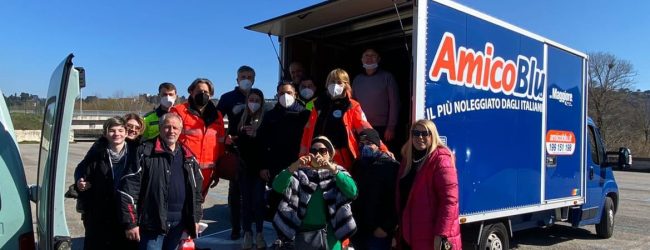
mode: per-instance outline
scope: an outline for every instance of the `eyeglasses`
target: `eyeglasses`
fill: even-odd
[[[129,130],[140,130],[141,128],[140,126],[136,125],[127,124],[126,127]]]
[[[310,153],[315,155],[317,154],[324,155],[329,153],[327,149],[328,148],[311,148],[310,151]]]
[[[422,136],[423,137],[427,137],[431,135],[432,134],[428,131],[412,130],[411,133],[413,137],[418,137]]]

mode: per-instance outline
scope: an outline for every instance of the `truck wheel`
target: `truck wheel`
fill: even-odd
[[[503,223],[498,223],[494,224],[490,224],[485,227],[481,233],[479,248],[481,250],[498,250],[509,249],[509,236],[507,232],[506,228]]]
[[[596,227],[596,232],[598,237],[605,239],[610,238],[613,234],[614,224],[615,212],[613,204],[611,197],[606,197],[605,201],[605,205],[602,213],[600,223],[596,224],[595,229]]]

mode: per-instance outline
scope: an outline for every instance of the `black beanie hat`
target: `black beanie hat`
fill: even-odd
[[[367,129],[362,130],[359,135],[361,135],[358,137],[363,138],[365,135],[365,139],[371,142],[377,146],[380,146],[381,144],[381,140],[379,135],[377,131],[371,128],[367,128]]]

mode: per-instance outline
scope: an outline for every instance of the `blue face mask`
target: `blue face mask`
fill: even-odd
[[[361,148],[361,157],[364,158],[375,158],[381,154],[381,152],[379,151],[375,152],[369,145],[363,145]]]

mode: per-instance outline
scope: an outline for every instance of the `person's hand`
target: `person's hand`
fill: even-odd
[[[394,154],[392,152],[388,151],[389,152],[384,152],[394,160],[396,159]]]
[[[259,174],[260,178],[267,182],[270,180],[270,173],[268,169],[264,169],[260,170]]]
[[[298,170],[299,168],[309,164],[311,161],[309,155],[305,155],[300,157],[288,167],[288,170],[292,173]]]
[[[386,142],[392,141],[394,137],[394,129],[391,128],[387,128],[384,133],[384,138]]]
[[[234,143],[234,139],[236,139],[232,137],[234,136],[228,135],[225,138],[225,142],[224,140],[225,145],[230,145]]]
[[[211,176],[211,180],[209,186],[209,188],[213,188],[217,186],[219,182],[219,176],[218,176],[216,171],[213,171],[213,172]]]
[[[325,169],[330,171],[333,173],[337,173],[336,164],[334,164],[330,161],[326,159],[319,154],[319,155],[316,156],[314,160],[316,161],[317,169]]]
[[[298,160],[299,164],[299,166],[309,166],[312,162],[314,158],[312,154],[310,154],[308,155],[301,156]]]
[[[85,191],[91,188],[91,183],[86,181],[85,180],[84,178],[80,178],[77,182],[77,187],[79,190],[80,191]]]
[[[129,229],[125,231],[126,235],[126,238],[129,240],[140,241],[139,227],[136,226],[135,228]]]
[[[379,238],[384,238],[388,236],[386,232],[380,227],[377,227],[374,231],[373,233],[374,237]]]

